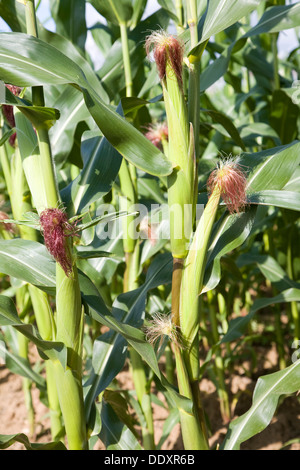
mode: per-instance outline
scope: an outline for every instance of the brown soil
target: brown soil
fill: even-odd
[[[276,413],[267,429],[249,440],[241,446],[241,450],[279,450],[284,446],[284,450],[300,450],[300,399],[295,395],[286,398],[280,402]],[[10,372],[4,365],[0,365],[0,434],[12,434],[22,432],[29,436],[29,430],[22,388],[22,378]],[[277,370],[277,354],[274,347],[268,350],[260,346],[258,353],[263,360],[249,375],[250,363],[241,364],[233,370],[226,384],[231,395],[237,400],[232,403],[232,412],[233,418],[242,414],[248,410],[251,405],[252,394],[257,378],[261,375]],[[218,448],[226,433],[228,427],[223,421],[220,414],[219,402],[215,384],[206,376],[202,381],[200,386],[203,398],[203,403],[210,427],[210,444],[212,449]],[[48,410],[44,404],[40,401],[39,390],[33,386],[32,391],[35,413],[35,435],[30,438],[31,442],[47,442],[51,441]],[[182,450],[183,446],[179,425],[176,425],[164,443],[162,450]],[[154,404],[153,408],[155,424],[155,431],[156,443],[160,438],[164,421],[167,416],[167,410]],[[117,377],[121,389],[124,390],[133,388],[129,370],[125,369]],[[15,442],[8,450],[24,450],[24,445]],[[103,450],[104,446],[99,439],[93,450]],[[163,396],[159,393],[159,398],[163,400]],[[289,441],[293,442],[286,446]]]

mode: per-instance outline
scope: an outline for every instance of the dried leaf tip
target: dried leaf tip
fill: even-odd
[[[247,201],[246,192],[247,179],[241,167],[233,158],[219,161],[217,167],[210,175],[207,183],[207,187],[210,194],[218,187],[220,194],[230,213],[238,213],[244,209]]]
[[[40,215],[40,222],[46,247],[49,252],[53,257],[57,261],[68,276],[72,273],[72,258],[67,241],[68,237],[76,235],[75,228],[75,224],[71,224],[68,220],[67,215],[64,210],[56,208],[46,208]]]
[[[182,72],[184,49],[184,42],[162,30],[160,31],[156,31],[147,37],[145,45],[146,53],[149,59],[151,58],[151,54],[153,53],[153,58],[156,63],[160,80],[163,80],[166,76],[166,68],[168,62],[180,84],[182,84]]]

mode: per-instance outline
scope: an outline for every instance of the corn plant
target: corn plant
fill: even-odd
[[[246,0],[158,0],[159,8],[147,16],[147,0],[50,0],[50,8],[56,32],[48,31],[38,19],[43,0],[0,0],[0,14],[10,31],[0,33],[0,101],[2,106],[0,148],[2,206],[0,214],[0,271],[3,275],[0,298],[1,352],[8,368],[22,376],[32,431],[30,436],[20,433],[0,436],[0,448],[6,448],[18,440],[28,449],[92,450],[99,439],[107,450],[159,450],[174,423],[180,422],[184,450],[211,450],[210,429],[200,388],[203,378],[208,374],[216,385],[222,418],[229,431],[217,448],[240,450],[240,445],[266,428],[272,419],[281,396],[295,394],[300,386],[300,359],[291,351],[299,345],[300,330],[299,307],[300,298],[298,237],[299,227],[300,99],[298,95],[299,58],[296,46],[284,61],[277,50],[282,31],[289,30],[299,35],[300,9],[298,2]],[[227,386],[232,365],[239,361],[246,345],[257,341],[256,321],[261,310],[269,307],[272,315],[272,336],[278,352],[278,370],[258,379],[249,410],[234,420],[232,412],[233,401]],[[51,441],[45,445],[34,441],[34,411],[29,390],[34,382],[44,392],[51,419]],[[168,412],[162,439],[157,438],[153,414],[156,390],[162,390]],[[86,47],[88,33],[105,61],[97,70]],[[134,390],[120,390],[117,384],[118,375],[129,365]],[[28,348],[33,343],[38,349],[43,369],[37,372],[29,363]],[[88,10],[100,15],[100,21],[89,29],[86,19]],[[139,430],[129,411],[134,408]],[[12,342],[17,331],[19,348]],[[288,319],[283,329],[282,314]]]

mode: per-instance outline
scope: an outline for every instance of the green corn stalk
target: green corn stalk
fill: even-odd
[[[220,199],[220,189],[216,187],[209,200],[198,223],[184,266],[181,283],[179,306],[180,328],[184,349],[177,354],[177,357],[182,354],[182,361],[186,368],[184,383],[188,381],[191,392],[189,397],[193,399],[195,410],[194,420],[200,422],[199,429],[203,432],[198,434],[198,449],[208,449],[207,434],[203,414],[199,389],[200,366],[199,357],[199,329],[200,321],[199,296],[203,286],[203,282],[208,246]],[[188,442],[196,437],[190,433],[188,426],[186,438]],[[180,372],[178,377],[179,387],[180,389],[182,377]],[[197,429],[196,423],[193,428]]]
[[[146,421],[146,427],[142,427],[143,446],[147,450],[151,450],[155,449],[154,436],[154,427],[151,403],[150,393],[143,362],[139,354],[132,348],[129,349],[132,375],[138,401]],[[123,218],[123,244],[125,255],[125,267],[123,292],[125,292],[133,290],[138,287],[138,279],[140,252],[139,243],[135,236],[133,223],[134,217],[128,217]],[[120,198],[120,209],[130,211],[132,204],[137,203],[136,169],[123,159],[119,173],[120,184],[122,195]],[[120,28],[125,79],[126,85],[126,97],[132,96],[132,78],[128,39],[127,23],[119,23]]]
[[[8,161],[8,156],[4,145],[1,149],[1,161],[5,163],[5,178],[10,199],[14,219],[20,220],[26,212],[32,211],[31,198],[29,190],[23,169],[21,156],[19,147],[16,146],[15,151],[11,158],[11,162]],[[52,311],[47,294],[31,284],[27,286],[30,296],[31,302],[33,309],[39,332],[44,340],[52,340],[54,337],[54,321]],[[51,431],[53,439],[62,434],[62,427],[60,406],[57,403],[57,396],[56,387],[51,374],[47,372],[46,378],[48,394],[51,398],[49,405],[51,421]],[[20,225],[19,228],[21,238],[34,241],[38,241],[38,235],[36,230],[31,227],[24,225]],[[22,354],[24,358],[24,342],[21,338],[22,348]],[[49,370],[50,366],[46,363],[46,369]],[[31,403],[28,397],[27,403]],[[15,115],[20,114],[18,110]]]
[[[226,389],[224,371],[224,363],[221,349],[219,346],[215,352],[215,366],[216,374],[218,382],[218,392],[220,400],[220,409],[221,413],[224,423],[228,423],[230,419],[230,407],[228,394]],[[218,320],[217,318],[213,291],[207,292],[207,297],[209,309],[210,323],[211,324],[213,343],[214,345],[218,343],[220,339],[218,329]]]
[[[68,277],[57,263],[56,290],[56,337],[67,346],[67,366],[65,370],[60,363],[53,363],[53,371],[55,375],[56,383],[60,405],[62,412],[70,450],[84,450],[88,447],[84,414],[83,400],[81,360],[82,340],[83,314],[77,270],[73,259],[73,271]],[[59,206],[60,200],[55,176],[55,172],[48,133],[48,129],[43,126],[36,125],[37,143],[35,139],[31,125],[19,116],[19,121],[16,119],[20,148],[23,152],[22,158],[24,170],[34,204],[39,214],[46,208],[54,208]],[[37,37],[37,32],[34,1],[28,0],[25,4],[27,33]],[[34,105],[44,105],[43,87],[32,87],[32,99]],[[72,246],[70,246],[70,254],[72,257]],[[24,146],[20,143],[23,139]]]
[[[27,412],[27,416],[29,427],[29,432],[30,436],[34,436],[35,432],[35,414],[31,392],[32,388],[32,381],[28,378],[24,377],[22,380],[22,386],[24,397],[25,405]],[[24,323],[28,323],[30,319],[30,315],[27,313],[28,309],[28,303],[30,303],[29,299],[27,286],[24,285],[18,289],[16,293],[16,304],[18,312],[21,318],[23,318]],[[29,354],[29,340],[25,336],[18,332],[17,331],[18,348],[18,352],[21,357],[27,360],[29,359],[28,352]]]

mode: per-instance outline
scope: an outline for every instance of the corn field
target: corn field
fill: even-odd
[[[294,435],[282,433],[278,450],[300,442],[300,352],[300,220],[300,2],[284,0],[61,0],[0,0],[0,348],[1,370],[20,377],[28,430],[7,434],[8,423],[0,406],[0,450],[19,445],[25,450],[63,450],[146,451],[152,455],[180,455],[186,460],[170,460],[166,463],[194,464],[193,450],[242,450],[271,427],[281,405],[292,402]],[[38,440],[34,389],[48,412],[47,440]],[[270,350],[275,358],[270,368],[265,366]],[[167,441],[174,430],[179,429],[177,441]],[[217,415],[223,430],[215,437]],[[251,388],[240,386],[243,379],[251,381]],[[0,401],[13,399],[2,394],[0,385]],[[41,18],[46,6],[49,17]],[[232,386],[237,375],[241,381]],[[119,378],[128,377],[126,384]]]

